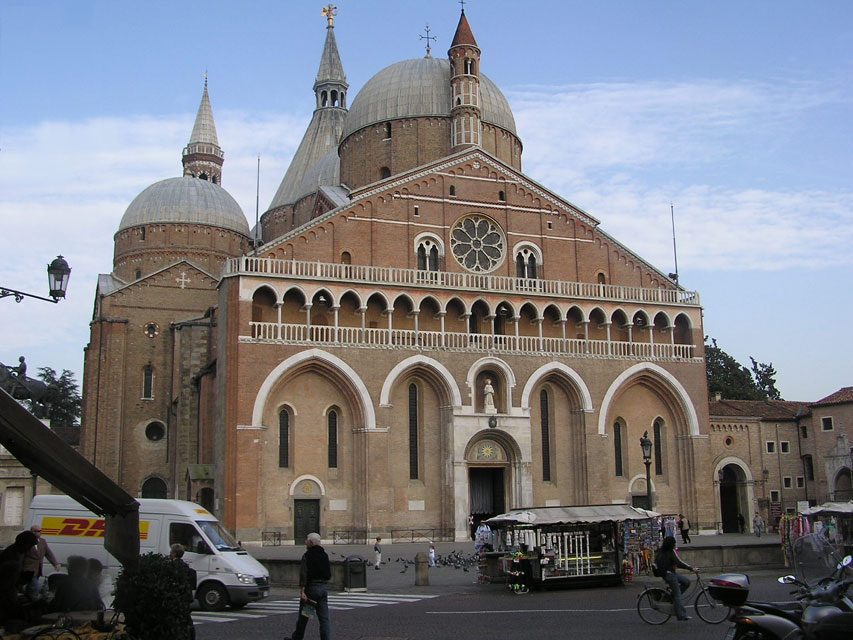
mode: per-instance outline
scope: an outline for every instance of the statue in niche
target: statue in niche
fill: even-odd
[[[484,412],[488,414],[496,414],[497,411],[494,400],[495,391],[490,378],[486,378],[483,391],[484,395]]]

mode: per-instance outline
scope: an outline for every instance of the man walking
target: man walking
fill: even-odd
[[[764,527],[764,523],[763,519],[760,514],[756,513],[753,520],[753,527],[754,535],[760,538],[762,531]]]
[[[316,613],[320,627],[320,640],[330,640],[330,623],[328,605],[327,583],[331,576],[331,571],[328,556],[320,543],[321,539],[318,533],[311,533],[307,536],[306,543],[307,550],[302,556],[299,581],[300,587],[300,605],[296,628],[291,638],[286,640],[302,640],[309,619]]]
[[[40,525],[35,524],[29,529],[37,538],[36,544],[25,553],[22,566],[21,578],[21,582],[26,585],[26,592],[28,597],[33,600],[37,598],[39,593],[39,584],[38,580],[43,574],[43,562],[46,555],[55,571],[59,571],[59,565],[54,555],[47,542],[42,536],[42,530]]]

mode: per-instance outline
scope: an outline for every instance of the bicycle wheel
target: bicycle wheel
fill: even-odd
[[[639,595],[637,606],[638,613],[642,620],[647,623],[653,625],[659,625],[668,621],[672,614],[673,607],[671,598],[667,591],[661,588],[652,587],[645,590]]]
[[[42,631],[33,636],[32,635],[32,640],[81,640],[80,636],[72,629],[61,627],[53,627]]]
[[[711,595],[708,587],[704,587],[697,595],[694,603],[694,607],[697,615],[705,622],[711,624],[718,624],[728,619],[731,613],[730,607],[715,600]]]

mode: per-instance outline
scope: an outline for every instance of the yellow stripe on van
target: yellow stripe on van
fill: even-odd
[[[103,538],[105,523],[103,519],[90,518],[58,517],[43,517],[41,526],[43,535],[48,536]],[[139,525],[140,535],[140,540],[148,540],[149,521],[140,521]]]

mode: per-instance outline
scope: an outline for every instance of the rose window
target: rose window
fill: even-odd
[[[451,232],[450,243],[452,253],[461,266],[473,272],[491,272],[504,260],[505,242],[500,229],[493,221],[482,216],[473,215],[462,219],[455,224]]]

